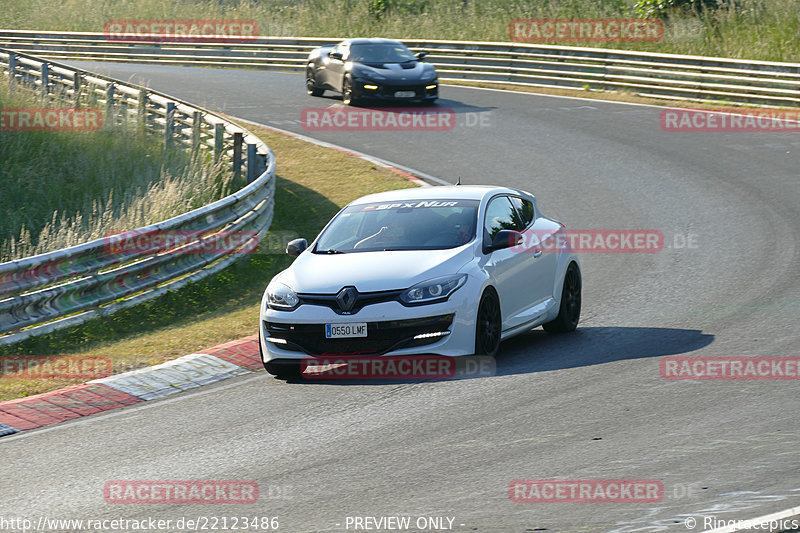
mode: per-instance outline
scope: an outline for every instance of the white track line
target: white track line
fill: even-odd
[[[232,119],[282,133],[313,144],[327,148],[331,148],[352,154],[364,160],[382,167],[391,168],[396,168],[405,172],[440,185],[453,185],[453,183],[409,167],[388,161],[384,159],[335,144],[318,140],[303,134],[285,130],[250,120],[230,115]],[[422,185],[430,185],[419,180],[412,180],[410,181],[420,181]]]
[[[747,114],[737,113],[731,110],[735,107],[733,106],[724,107],[717,110],[712,107],[702,109],[693,107],[687,107],[685,108],[666,105],[650,104],[609,100],[598,98],[590,98],[574,96],[558,95],[503,89],[477,87],[465,85],[448,85],[446,86],[457,88],[464,88],[489,91],[536,96],[565,99],[578,100],[589,102],[599,102],[644,107],[651,107],[661,109],[668,109],[703,112],[745,117],[752,116]],[[743,110],[773,110],[777,112],[784,112],[791,111],[797,115],[797,110],[786,108],[770,108],[748,107],[738,106]],[[781,120],[797,124],[800,120],[786,119]]]
[[[320,146],[339,150],[350,153],[358,157],[371,162],[382,167],[393,167],[408,173],[439,185],[452,185],[454,184],[442,179],[414,169],[345,147],[322,141],[300,134],[253,121],[230,115],[230,118],[246,123],[262,127],[300,139]]]
[[[672,108],[671,106],[630,102],[611,100],[607,100],[600,98],[591,98],[575,96],[557,95],[524,91],[519,91],[507,89],[501,89],[485,87],[478,87],[467,85],[439,84],[441,85],[456,88],[460,88],[517,94],[522,94],[534,96],[540,96],[554,98],[576,100],[591,102],[600,102],[636,106],[661,108],[666,109]]]
[[[746,520],[739,520],[733,525],[726,526],[702,532],[703,533],[729,533],[746,530],[767,531],[772,531],[771,529],[757,528],[752,528],[754,526],[775,521],[779,521],[793,516],[800,515],[800,505],[786,510]],[[779,531],[783,531],[783,525]]]

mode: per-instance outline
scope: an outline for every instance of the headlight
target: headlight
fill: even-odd
[[[427,81],[432,80],[436,78],[436,72],[434,71],[426,71],[428,72],[423,73],[421,77],[422,81]]]
[[[404,291],[400,296],[402,303],[409,305],[418,305],[434,303],[447,300],[449,296],[464,284],[467,278],[467,274],[461,274],[436,278],[419,283]]]
[[[267,303],[270,308],[277,310],[291,311],[299,305],[299,299],[296,293],[291,288],[284,284],[275,282],[277,283],[270,283],[267,289]]]

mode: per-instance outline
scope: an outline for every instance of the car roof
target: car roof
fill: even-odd
[[[344,43],[355,44],[403,44],[396,40],[383,38],[354,38],[345,40]]]
[[[457,186],[435,186],[393,190],[369,195],[360,198],[350,203],[353,205],[378,202],[408,200],[451,199],[468,199],[481,200],[499,194],[508,194],[523,195],[533,197],[530,193],[512,188],[484,185],[459,185]]]

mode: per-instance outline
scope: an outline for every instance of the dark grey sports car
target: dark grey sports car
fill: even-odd
[[[375,38],[347,39],[335,45],[316,48],[309,55],[306,71],[306,84],[308,95],[321,96],[326,89],[342,93],[344,103],[348,105],[362,99],[420,102],[431,103],[438,98],[438,81],[434,66],[423,62],[426,52],[414,54],[403,44],[395,40]]]

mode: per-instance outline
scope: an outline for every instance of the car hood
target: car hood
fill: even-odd
[[[418,79],[428,72],[434,73],[436,69],[431,65],[423,62],[415,61],[401,63],[363,63],[359,62],[354,65],[354,70],[367,75],[374,73],[384,76],[389,80],[414,80]]]
[[[276,276],[275,280],[288,285],[298,293],[334,294],[346,286],[353,286],[360,292],[367,292],[405,289],[419,282],[436,277],[457,273],[474,255],[472,243],[457,248],[442,250],[404,251],[384,251],[331,254],[315,254],[308,251],[302,253],[288,269]]]

